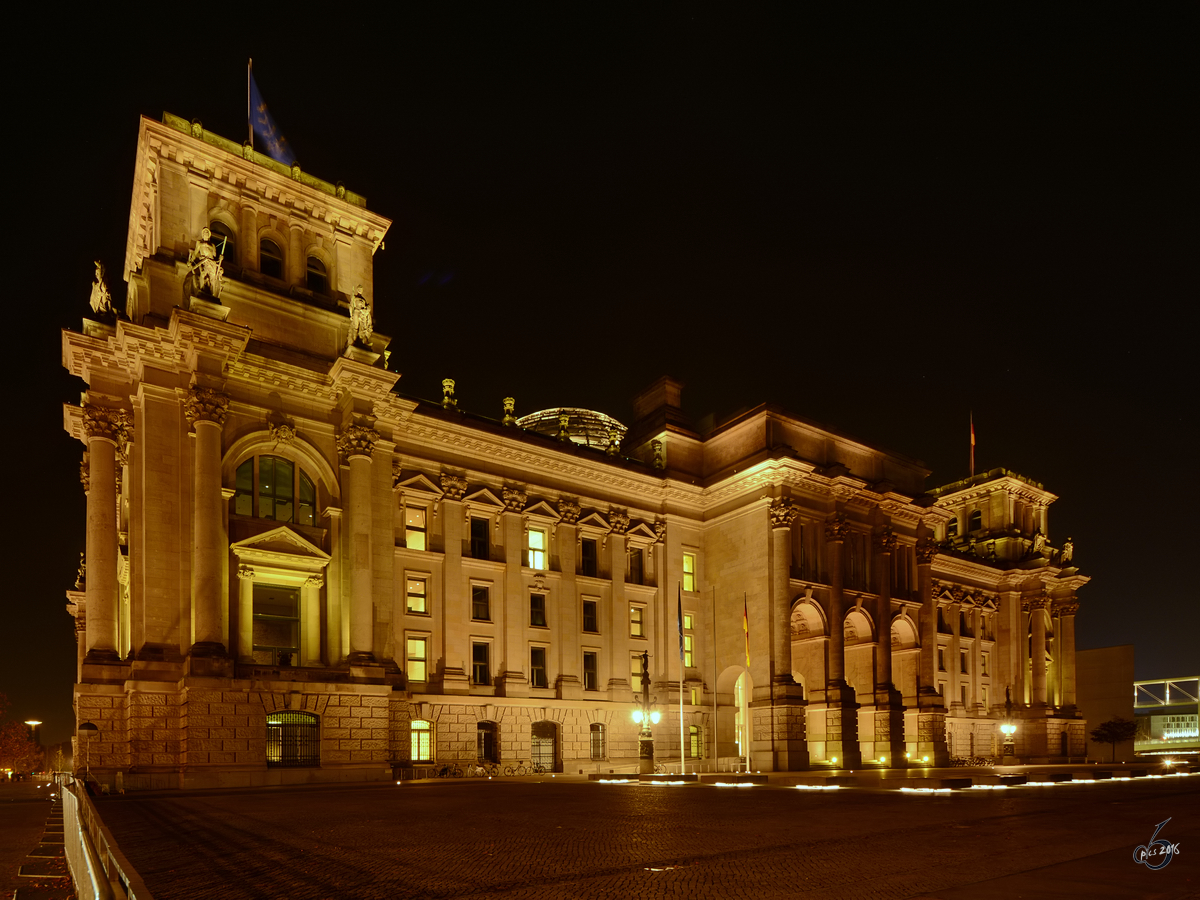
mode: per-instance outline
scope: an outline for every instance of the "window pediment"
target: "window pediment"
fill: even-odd
[[[504,510],[504,504],[490,489],[481,488],[464,497],[462,501],[465,506],[485,513],[498,512]]]
[[[443,490],[422,473],[416,473],[394,483],[394,489],[404,496],[411,496],[423,500],[433,500],[440,499],[444,494]]]
[[[319,572],[327,566],[330,556],[299,534],[286,526],[281,526],[230,545],[240,563],[252,565],[273,567],[309,573]]]
[[[524,515],[538,521],[550,523],[557,523],[561,518],[560,514],[546,501],[542,500],[528,506],[523,512]]]

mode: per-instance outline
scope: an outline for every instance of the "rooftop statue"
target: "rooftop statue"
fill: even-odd
[[[369,305],[365,299],[362,285],[357,285],[349,303],[350,325],[346,349],[348,350],[356,344],[369,348],[373,330],[371,311]]]
[[[91,287],[90,304],[94,313],[101,314],[115,314],[111,301],[111,295],[105,280],[105,267],[101,261],[97,260],[94,263],[96,268],[95,275],[96,280]]]
[[[206,227],[200,232],[200,239],[188,256],[188,267],[193,279],[192,291],[197,294],[205,288],[215,298],[219,298],[222,288],[223,262],[225,244],[223,240],[219,254],[211,242],[211,231]]]

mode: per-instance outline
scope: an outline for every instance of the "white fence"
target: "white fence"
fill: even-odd
[[[82,781],[62,774],[60,784],[63,805],[65,854],[79,900],[153,900],[152,896],[113,841],[111,834],[101,821]]]

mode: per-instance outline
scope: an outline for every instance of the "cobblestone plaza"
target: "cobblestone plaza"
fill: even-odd
[[[919,795],[867,788],[807,792],[779,783],[751,788],[597,784],[558,779],[477,780],[189,794],[147,794],[102,798],[97,805],[120,846],[157,899],[172,898],[631,897],[791,898],[1184,897],[1200,896],[1194,850],[1199,838],[1200,777]],[[1133,862],[1133,852],[1168,817],[1164,835],[1180,847],[1179,857],[1155,872]]]

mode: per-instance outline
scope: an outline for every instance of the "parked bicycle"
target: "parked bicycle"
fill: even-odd
[[[447,764],[439,768],[436,772],[436,777],[443,778],[453,777],[456,778],[463,777],[463,770],[457,764]]]
[[[523,763],[517,762],[519,763],[511,764],[504,767],[504,776],[511,776],[515,775],[522,776],[528,774],[529,771]]]

